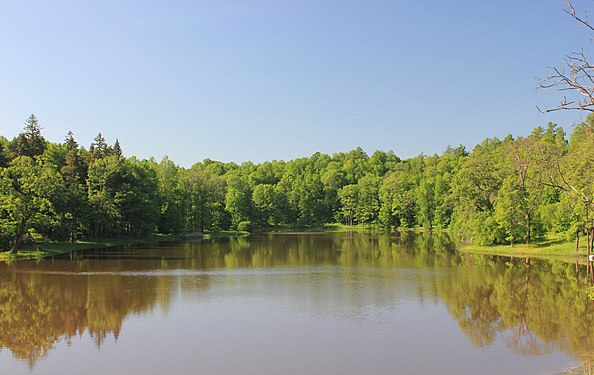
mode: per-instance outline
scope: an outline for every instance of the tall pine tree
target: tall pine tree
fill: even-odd
[[[35,115],[31,113],[31,116],[26,120],[24,130],[9,144],[9,151],[13,154],[13,158],[20,156],[25,156],[34,157],[43,154],[47,146],[47,142],[44,138],[41,133],[42,128],[41,128]]]

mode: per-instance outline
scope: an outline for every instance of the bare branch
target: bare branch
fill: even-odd
[[[590,30],[594,31],[594,27],[590,24],[587,18],[587,16],[583,19],[578,16],[570,0],[567,1],[569,9],[565,9],[564,12],[568,14],[577,21],[584,26],[590,29]]]
[[[565,95],[562,101],[555,107],[542,110],[537,107],[540,112],[545,113],[563,110],[573,110],[594,112],[594,65],[590,64],[588,58],[582,50],[579,52],[572,52],[565,56],[565,62],[563,66],[558,66],[550,67],[552,74],[543,81],[538,79],[539,89],[551,89],[558,92],[566,92],[577,94],[580,98],[569,98]],[[589,21],[586,14],[582,18],[578,15],[570,0],[567,0],[568,8],[563,11],[569,15],[582,26],[594,31],[594,27]]]

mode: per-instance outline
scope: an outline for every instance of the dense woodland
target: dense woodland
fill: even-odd
[[[386,229],[419,227],[447,229],[460,238],[479,244],[529,242],[551,233],[573,238],[591,233],[594,212],[591,208],[594,197],[594,116],[574,127],[569,139],[563,129],[553,124],[537,128],[528,136],[486,139],[469,152],[463,146],[449,147],[440,155],[422,155],[402,161],[394,152],[375,151],[371,156],[359,148],[349,152],[330,155],[318,153],[290,161],[274,161],[261,163],[224,163],[207,159],[188,168],[181,167],[168,158],[158,161],[125,157],[118,141],[110,146],[100,132],[88,149],[80,146],[70,131],[62,143],[52,143],[44,138],[37,118],[32,114],[26,121],[23,131],[11,141],[0,135],[0,249],[16,251],[24,242],[41,240],[74,241],[84,238],[138,237],[157,232],[165,234],[235,229],[251,231],[279,226],[306,227],[329,223],[376,225]]]

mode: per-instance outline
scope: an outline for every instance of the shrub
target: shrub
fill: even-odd
[[[251,221],[242,221],[238,223],[237,228],[238,231],[245,231],[249,232],[252,231],[253,228],[252,223]]]

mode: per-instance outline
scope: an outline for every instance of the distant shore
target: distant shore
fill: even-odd
[[[218,231],[212,232],[206,231],[172,235],[154,234],[141,238],[95,239],[77,241],[73,243],[65,242],[36,242],[27,244],[14,255],[7,251],[0,253],[0,261],[26,260],[35,259],[39,260],[57,255],[70,253],[75,251],[104,248],[116,246],[133,245],[152,243],[182,241],[193,238],[213,239],[220,238],[232,238],[248,236],[251,232],[241,231]],[[575,242],[559,238],[550,237],[545,240],[530,244],[498,245],[488,245],[484,246],[471,244],[464,244],[458,247],[458,251],[465,253],[500,256],[548,259],[557,260],[574,263],[577,259],[578,263],[587,263],[587,251],[585,238],[580,241],[579,251],[575,252]],[[283,225],[268,228],[254,233],[301,232],[330,231],[336,232],[353,231],[377,231],[379,227],[367,225],[348,226],[341,224],[325,224],[311,227],[287,226]],[[430,230],[420,228],[409,229],[401,228],[394,231],[426,232]]]
[[[27,244],[15,254],[11,254],[8,250],[0,253],[0,261],[26,260],[37,259],[39,260],[53,256],[70,253],[75,251],[104,248],[116,246],[133,245],[152,243],[182,241],[191,238],[205,238],[203,239],[230,237],[240,237],[249,235],[249,232],[229,231],[219,231],[215,232],[197,232],[189,234],[170,235],[158,234],[152,234],[148,236],[139,238],[98,239],[82,240],[71,243],[69,242],[36,242]]]

